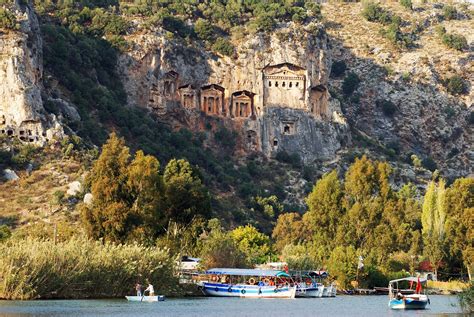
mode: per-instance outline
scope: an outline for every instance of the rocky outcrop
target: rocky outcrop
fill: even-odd
[[[42,144],[48,139],[62,134],[62,128],[55,121],[54,117],[50,117],[45,113],[41,96],[43,67],[42,62],[42,42],[38,20],[30,4],[16,3],[8,8],[14,13],[21,26],[19,31],[5,30],[0,30],[0,46],[2,50],[0,57],[0,110],[0,134],[18,138],[23,141]]]
[[[241,139],[238,143],[243,151],[260,151],[269,156],[273,156],[279,151],[299,154],[305,162],[334,158],[336,151],[341,148],[341,140],[347,140],[348,131],[338,101],[332,100],[327,89],[331,62],[328,39],[322,26],[316,23],[311,23],[303,27],[290,23],[273,34],[258,34],[234,43],[237,52],[231,57],[216,55],[197,44],[193,49],[176,39],[170,39],[161,28],[149,33],[129,37],[133,48],[119,59],[119,68],[130,105],[147,107],[162,117],[170,119],[177,109],[185,108],[186,118],[180,117],[180,121],[190,128],[199,129],[204,126],[201,121],[202,113],[234,122],[233,128],[239,132]],[[278,146],[274,146],[274,138],[282,139]],[[286,129],[298,129],[289,136]]]

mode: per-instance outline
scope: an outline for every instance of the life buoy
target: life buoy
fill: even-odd
[[[254,278],[250,278],[248,281],[250,285],[255,285],[255,281],[256,282]]]
[[[267,278],[266,278],[263,280],[266,285],[269,285],[270,284],[270,280]]]
[[[245,294],[246,292],[245,288],[244,290],[243,288],[241,291],[241,294]]]
[[[212,281],[216,282],[217,280],[218,282],[218,277],[217,276],[213,276],[212,279]]]

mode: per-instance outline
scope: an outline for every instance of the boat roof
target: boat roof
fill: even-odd
[[[407,277],[403,278],[392,280],[389,282],[390,284],[396,282],[405,281],[416,282],[425,283],[427,280],[425,278],[413,277]]]
[[[227,268],[213,268],[206,271],[206,274],[221,275],[230,275],[251,276],[255,276],[286,277],[290,277],[286,272],[277,270],[271,270],[249,269]]]

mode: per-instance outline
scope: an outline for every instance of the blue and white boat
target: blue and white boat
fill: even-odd
[[[220,268],[215,268],[206,271],[205,274],[210,277],[210,281],[202,283],[202,290],[204,294],[208,296],[229,297],[258,298],[295,298],[296,292],[296,286],[290,276],[285,271],[250,269]]]
[[[421,279],[418,277],[407,277],[405,278],[393,280],[389,282],[389,307],[396,310],[421,309],[425,309],[428,303],[430,302],[428,296],[425,294],[421,294],[422,289],[421,284],[426,282],[426,279]],[[409,282],[411,287],[416,282],[416,289],[415,294],[406,295],[402,295],[398,286],[399,282]]]

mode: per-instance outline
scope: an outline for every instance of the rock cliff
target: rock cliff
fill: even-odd
[[[333,100],[327,90],[331,61],[328,49],[329,41],[322,26],[312,23],[303,28],[290,23],[274,34],[250,36],[236,43],[236,53],[231,57],[216,55],[199,46],[191,48],[175,40],[168,40],[164,30],[158,29],[149,33],[129,37],[133,49],[120,57],[119,67],[131,106],[146,106],[161,116],[170,118],[174,112],[186,109],[184,117],[178,116],[189,128],[198,129],[204,127],[202,113],[218,118],[240,132],[240,150],[246,152],[257,150],[271,157],[281,151],[298,154],[307,164],[316,160],[333,159],[341,146],[341,141],[348,141],[348,132],[337,100]],[[207,109],[210,98],[219,102],[217,111],[214,103]],[[209,85],[214,85],[212,97],[207,90]],[[189,94],[191,98],[188,104],[185,98]]]
[[[17,136],[21,141],[43,144],[47,139],[51,139],[62,132],[61,126],[54,120],[54,116],[48,115],[44,110],[41,96],[43,67],[42,62],[42,42],[39,24],[35,13],[30,4],[22,4],[15,2],[9,9],[16,17],[21,27],[17,31],[7,30],[0,30],[0,46],[2,50],[0,58],[0,134],[11,136]]]

